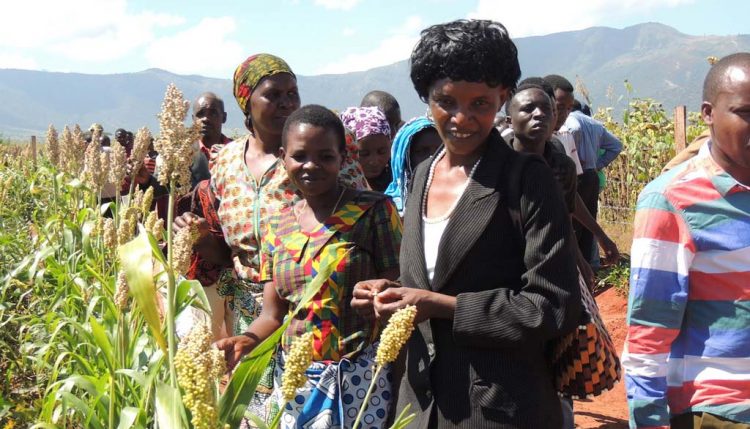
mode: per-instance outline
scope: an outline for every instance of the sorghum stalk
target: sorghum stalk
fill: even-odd
[[[126,170],[127,154],[124,147],[116,140],[111,145],[111,150],[109,154],[109,166],[105,183],[113,184],[115,187],[115,207],[118,209],[115,213],[115,219],[116,225],[119,221],[119,210],[121,199],[121,186],[126,176]]]
[[[117,328],[116,365],[117,368],[128,368],[127,361],[126,363],[127,357],[128,343],[125,312],[123,310],[117,312]]]
[[[188,191],[190,186],[190,167],[192,160],[193,144],[197,137],[197,127],[195,121],[189,129],[183,125],[189,109],[189,104],[174,84],[170,84],[167,88],[159,117],[160,129],[160,136],[154,143],[163,161],[159,171],[159,180],[161,184],[169,188],[167,224],[167,244],[168,250],[167,265],[167,316],[168,357],[170,372],[170,379],[172,387],[177,388],[177,381],[175,368],[173,363],[176,347],[175,319],[176,315],[176,274],[174,268],[174,246],[175,242],[173,228],[175,200],[177,196]]]
[[[113,297],[117,310],[117,332],[115,340],[115,365],[110,371],[109,413],[108,418],[108,429],[114,429],[115,425],[116,392],[117,368],[125,368],[124,348],[126,346],[123,340],[125,331],[124,327],[123,314],[127,305],[128,293],[128,287],[124,272],[120,271],[117,275]]]
[[[176,350],[176,328],[175,323],[176,313],[176,292],[174,265],[174,251],[173,247],[174,239],[173,225],[174,214],[175,192],[174,188],[170,186],[169,193],[168,205],[167,228],[168,266],[166,271],[168,279],[167,288],[167,323],[168,345],[168,358],[170,374],[170,383],[176,390],[177,386],[177,375],[174,363],[174,358]]]
[[[357,429],[368,403],[380,371],[384,366],[396,359],[401,349],[411,335],[414,328],[414,321],[416,314],[416,306],[410,305],[395,312],[391,317],[386,327],[381,334],[381,338],[376,355],[373,374],[371,382],[353,426],[353,429]]]

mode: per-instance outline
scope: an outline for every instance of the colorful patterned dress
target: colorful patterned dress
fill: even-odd
[[[257,299],[263,295],[259,272],[260,264],[259,251],[269,216],[290,205],[299,198],[295,187],[289,179],[281,159],[277,160],[262,176],[260,182],[256,181],[246,164],[244,155],[249,141],[249,135],[226,145],[212,160],[211,171],[211,188],[218,201],[217,213],[224,239],[231,249],[233,269],[223,271],[219,280],[219,293],[226,297],[234,321],[233,334],[240,335],[260,313],[260,306]],[[358,189],[367,189],[367,182],[358,164],[348,155],[339,176],[342,184]],[[258,389],[259,393],[271,393],[272,367]],[[353,148],[348,147],[349,154]]]
[[[263,175],[258,184],[245,163],[244,155],[248,142],[248,136],[226,145],[216,156],[211,172],[213,190],[219,202],[217,213],[225,239],[232,252],[233,272],[228,273],[235,281],[222,284],[223,294],[229,297],[231,309],[236,312],[234,332],[241,334],[260,312],[253,294],[262,293],[259,271],[260,263],[259,250],[263,239],[262,232],[266,230],[265,223],[271,215],[286,207],[298,199],[296,188],[288,178],[281,159],[277,160]],[[358,189],[367,189],[367,183],[361,170],[354,161],[348,160],[339,176],[342,184]]]
[[[298,305],[307,285],[322,267],[343,256],[343,260],[312,300],[300,313],[288,315],[293,319],[282,340],[282,350],[286,352],[296,336],[306,332],[314,332],[313,364],[308,370],[308,383],[297,392],[296,399],[286,406],[281,422],[281,428],[318,427],[324,428],[351,427],[372,378],[373,343],[378,335],[377,326],[360,317],[350,306],[354,285],[359,281],[381,277],[385,271],[398,268],[398,259],[401,236],[401,222],[396,208],[390,199],[379,193],[363,190],[347,202],[325,222],[309,233],[302,231],[291,207],[284,208],[271,218],[262,253],[262,281],[273,281],[279,295],[289,302],[290,311]],[[391,395],[389,371],[381,371],[364,420],[367,427],[381,427],[387,415]],[[271,413],[277,412],[281,394],[277,389],[272,398]],[[275,385],[280,385],[280,376],[283,371],[283,356],[279,356]]]

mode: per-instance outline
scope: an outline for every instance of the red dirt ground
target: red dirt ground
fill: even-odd
[[[628,429],[628,413],[624,385],[622,379],[612,390],[589,400],[577,400],[574,404],[576,427],[591,429]],[[610,287],[597,295],[596,299],[601,314],[618,352],[621,352],[626,334],[626,326],[625,322],[627,303],[627,299],[619,294],[614,288]]]

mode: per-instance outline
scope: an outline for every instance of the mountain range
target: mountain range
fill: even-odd
[[[618,113],[626,106],[627,97],[652,97],[671,110],[675,105],[685,105],[691,110],[699,110],[702,81],[709,67],[707,56],[721,57],[734,52],[750,51],[750,35],[710,36],[686,35],[668,26],[657,23],[645,23],[621,29],[602,27],[516,39],[523,77],[561,74],[574,83],[578,80],[585,86],[593,107],[614,107]],[[86,128],[93,122],[101,123],[108,133],[119,127],[134,130],[144,125],[158,133],[157,115],[168,82],[174,82],[190,100],[203,91],[212,91],[224,98],[228,114],[225,134],[240,134],[244,128],[241,113],[233,99],[231,79],[219,79],[193,75],[179,75],[157,68],[134,73],[100,75],[5,69],[0,69],[0,133],[6,136],[42,135],[51,122],[60,130],[63,125],[77,123]],[[398,98],[405,119],[424,113],[426,105],[418,99],[410,81],[408,59],[393,64],[364,71],[335,75],[297,76],[303,104],[315,103],[338,109],[359,104],[363,95],[374,88],[388,91]],[[625,80],[633,87],[632,93],[626,95]]]

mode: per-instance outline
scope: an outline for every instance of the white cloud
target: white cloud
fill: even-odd
[[[362,0],[314,0],[314,4],[323,7],[327,9],[344,10],[350,10]]]
[[[13,53],[0,53],[0,68],[12,68],[19,69],[36,70],[40,68],[37,63],[33,58],[19,54]]]
[[[354,28],[348,27],[346,27],[342,29],[342,35],[346,37],[350,37],[355,35],[356,34],[356,30]]]
[[[0,27],[0,46],[19,49],[39,49],[60,54],[69,59],[92,61],[110,60],[120,58],[154,39],[155,28],[175,26],[184,22],[183,17],[167,14],[157,14],[149,12],[128,13],[126,0],[72,0],[60,1],[24,0],[14,3],[13,8],[5,8],[3,23]],[[29,27],[29,23],[33,23],[33,27]]]
[[[549,0],[537,0],[533,6],[533,10],[539,13],[532,13],[528,4],[521,2],[500,2],[496,0],[479,0],[477,8],[469,14],[469,18],[491,19],[504,23],[512,37],[521,37],[547,34],[564,31],[578,30],[601,24],[607,16],[618,15],[626,15],[639,12],[646,12],[655,8],[664,7],[672,7],[693,2],[693,0],[583,0],[571,1]]]
[[[391,31],[389,36],[385,37],[378,46],[369,52],[350,54],[341,59],[336,60],[320,68],[314,74],[338,74],[365,70],[394,63],[408,58],[419,37],[420,30],[424,27],[422,19],[418,16],[409,16],[401,26]]]
[[[184,19],[173,16],[146,12],[138,15],[123,15],[116,25],[103,29],[101,33],[95,36],[85,36],[76,38],[66,42],[51,45],[53,49],[69,58],[84,61],[106,61],[121,58],[138,48],[145,46],[155,40],[154,30],[158,27],[167,27],[182,24]]]
[[[83,35],[95,35],[111,24],[109,10],[119,10],[124,8],[124,0],[73,0],[69,2],[52,2],[41,0],[29,0],[25,1],[14,2],[13,7],[6,7],[4,11],[4,23],[0,28],[0,46],[23,48],[33,48],[40,47],[48,43]]]
[[[4,25],[0,26],[0,45],[25,48],[41,47],[54,42],[60,43],[81,38],[82,39],[97,37],[115,29],[119,31],[134,25],[139,26],[131,29],[131,33],[146,28],[181,24],[185,19],[170,15],[149,13],[129,14],[126,10],[126,0],[68,0],[64,2],[52,2],[41,0],[27,0],[14,3],[13,7],[4,11]],[[29,27],[29,23],[33,23],[33,32]]]
[[[147,48],[145,56],[151,67],[163,68],[172,72],[196,74],[225,78],[231,75],[236,65],[244,59],[243,55],[246,51],[240,43],[227,38],[238,28],[234,17],[220,17],[218,18],[204,18],[195,26],[171,36],[161,38],[155,41]]]

